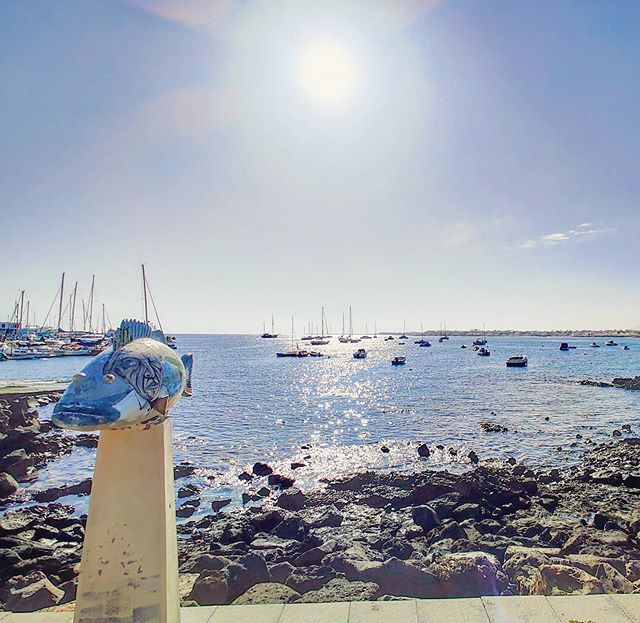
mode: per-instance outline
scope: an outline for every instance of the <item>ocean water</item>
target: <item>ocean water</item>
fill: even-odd
[[[614,377],[640,374],[640,341],[620,338],[616,347],[590,348],[591,339],[567,339],[576,349],[560,353],[558,339],[526,337],[489,338],[490,357],[480,357],[472,350],[470,337],[454,337],[441,344],[434,337],[431,348],[420,348],[411,335],[404,345],[381,338],[341,345],[335,337],[328,346],[314,348],[328,354],[325,358],[277,359],[276,351],[291,348],[290,340],[238,335],[186,335],[177,337],[180,351],[194,353],[193,398],[182,398],[172,412],[175,459],[190,461],[198,468],[195,479],[203,488],[201,512],[205,512],[211,499],[231,497],[237,504],[242,491],[265,483],[243,484],[236,476],[257,461],[269,462],[280,473],[292,475],[304,489],[322,486],[322,479],[368,469],[409,471],[426,467],[459,470],[468,468],[468,452],[473,449],[481,459],[513,457],[534,466],[560,466],[578,461],[590,438],[595,444],[610,439],[613,430],[629,423],[635,435],[640,432],[640,392],[576,385],[577,379],[610,380]],[[87,364],[87,358],[0,362],[0,384],[10,380],[66,380]],[[81,448],[49,465],[22,493],[25,500],[31,491],[65,483],[74,483],[92,474],[95,451]],[[529,368],[505,368],[506,357],[522,353],[529,356]],[[479,425],[486,420],[508,426],[508,433],[484,433]],[[416,446],[426,441],[434,452],[427,461],[417,457]],[[369,352],[366,360],[354,360],[351,353],[361,346]],[[389,363],[394,355],[406,355],[407,365],[395,367]],[[85,511],[86,499],[66,499]],[[303,462],[306,466],[293,472],[290,462]],[[388,454],[381,451],[382,444],[389,448]],[[620,349],[626,342],[631,350]]]

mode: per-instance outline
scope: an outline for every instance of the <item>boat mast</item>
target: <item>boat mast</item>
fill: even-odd
[[[26,309],[26,320],[25,327],[28,331],[29,326],[30,306],[30,302],[28,299]]]
[[[345,332],[345,314],[343,310],[342,317],[342,335],[344,338]]]
[[[59,305],[58,329],[60,332],[62,328],[62,309],[63,303],[64,285],[65,273],[63,272],[62,274],[60,294]]]
[[[18,329],[19,332],[22,328],[23,312],[24,300],[24,296],[25,292],[23,289],[21,292],[19,307]]]
[[[149,320],[148,319],[148,311],[147,290],[147,286],[145,270],[145,265],[143,264],[141,265],[142,269],[143,293],[144,303],[144,309],[145,321],[148,325]]]
[[[92,277],[92,283],[90,292],[90,296],[88,304],[88,311],[89,331],[92,332],[93,330],[93,306],[94,296],[95,278],[95,274]]]
[[[275,335],[274,324],[274,314],[272,314],[271,323],[271,334],[274,335]]]
[[[353,336],[352,335],[352,309],[350,304],[349,309],[349,337]]]
[[[70,330],[73,331],[75,330],[75,311],[77,292],[78,282],[76,281],[74,286],[73,295],[73,301],[71,309],[71,315]]]
[[[102,330],[103,336],[106,332],[106,328],[105,311],[105,305],[103,302],[102,307],[102,311],[103,319],[102,326]]]

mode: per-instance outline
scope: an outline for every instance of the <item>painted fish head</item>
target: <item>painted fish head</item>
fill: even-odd
[[[79,430],[98,430],[108,428],[120,428],[147,420],[162,389],[162,363],[155,355],[143,356],[136,352],[132,352],[126,348],[120,350],[104,352],[91,361],[80,373],[75,375],[72,381],[55,407],[52,418],[55,423],[64,428]]]

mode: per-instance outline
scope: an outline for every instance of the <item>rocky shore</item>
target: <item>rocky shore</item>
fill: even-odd
[[[564,595],[617,592],[640,592],[640,442],[628,427],[623,433],[627,436],[593,448],[578,467],[535,471],[514,461],[484,461],[474,453],[469,453],[469,471],[462,474],[428,470],[429,446],[416,444],[416,454],[425,460],[425,470],[415,474],[364,472],[344,479],[327,481],[323,490],[305,493],[296,488],[295,478],[277,474],[264,462],[238,476],[250,484],[243,509],[227,506],[227,499],[214,502],[209,514],[178,524],[182,598],[185,604],[300,602],[524,594]],[[6,610],[29,611],[64,604],[74,599],[86,517],[74,515],[73,507],[55,502],[60,496],[88,494],[91,480],[39,492],[26,507],[11,509],[13,485],[2,493],[6,511],[0,519],[0,602]],[[18,397],[0,403],[0,464],[7,483],[35,477],[39,466],[78,443],[95,446],[95,436],[73,437],[57,432],[38,420],[37,407],[56,396]],[[201,505],[198,486],[191,480],[196,466],[185,464],[175,466],[178,489],[178,515],[187,518]]]

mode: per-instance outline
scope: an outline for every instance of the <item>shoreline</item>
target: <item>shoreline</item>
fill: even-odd
[[[255,492],[244,508],[229,507],[218,499],[206,515],[177,524],[182,597],[185,605],[387,599],[405,597],[450,597],[522,594],[577,594],[639,591],[640,583],[640,439],[629,437],[593,447],[577,465],[535,471],[512,459],[483,461],[469,453],[470,469],[460,474],[429,469],[413,473],[367,471],[336,480],[327,479],[323,490],[303,492],[295,487],[295,479],[277,474],[268,464],[258,463],[241,477],[252,481]],[[56,502],[60,496],[89,494],[91,480],[37,492],[29,506],[7,511],[0,519],[1,581],[0,602],[13,611],[29,611],[65,604],[73,601],[86,516],[74,516],[74,507]],[[0,471],[11,470],[18,480],[38,477],[34,470],[78,445],[96,447],[96,435],[66,436],[38,418],[37,408],[58,398],[57,392],[0,398],[4,438],[0,442]],[[187,516],[200,507],[200,488],[190,480],[197,466],[179,463],[174,469],[178,491],[178,515]],[[421,457],[436,449],[420,446]]]

